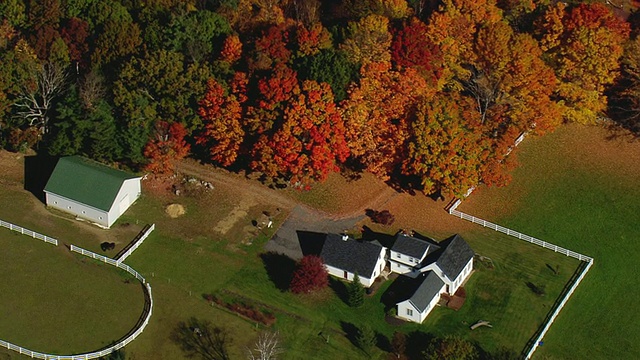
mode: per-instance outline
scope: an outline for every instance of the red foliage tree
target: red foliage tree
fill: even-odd
[[[157,121],[156,128],[155,137],[150,140],[145,147],[144,151],[144,155],[149,161],[145,169],[154,173],[162,174],[172,172],[174,168],[174,162],[185,157],[189,153],[190,147],[184,139],[186,135],[186,131],[183,125],[179,123],[170,124],[164,121]]]
[[[84,67],[88,64],[89,54],[89,47],[87,41],[89,34],[89,26],[86,21],[76,18],[70,18],[61,31],[61,36],[69,50],[69,55],[71,60],[80,64],[80,66]]]
[[[270,75],[262,78],[258,82],[259,97],[257,96],[252,106],[248,106],[246,120],[246,130],[253,135],[259,135],[270,132],[274,126],[275,122],[283,117],[283,108],[286,103],[294,94],[299,92],[297,73],[285,65],[277,64]]]
[[[391,54],[394,65],[401,67],[417,67],[423,74],[428,75],[427,80],[436,80],[441,76],[442,56],[439,47],[432,42],[427,36],[427,26],[417,18],[413,18],[399,29],[393,31],[393,38],[391,48]]]
[[[290,284],[290,289],[292,292],[297,294],[302,293],[307,293],[324,288],[328,286],[328,273],[321,258],[314,255],[308,255],[303,257],[297,265],[297,266]]]
[[[278,121],[278,127],[272,135],[263,135],[254,148],[254,154],[256,158],[251,167],[272,177],[282,176],[296,187],[308,188],[313,181],[324,181],[330,172],[339,170],[337,164],[345,161],[348,156],[349,152],[345,138],[345,127],[342,118],[335,105],[331,89],[328,84],[311,81],[305,81],[302,86],[284,106],[284,112],[282,121]]]
[[[272,26],[263,32],[262,37],[255,41],[256,59],[253,66],[258,69],[265,69],[270,67],[274,63],[287,63],[291,57],[291,52],[288,48],[290,31],[288,26],[284,24]]]

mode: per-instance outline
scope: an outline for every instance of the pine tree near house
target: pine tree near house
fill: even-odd
[[[356,271],[352,282],[348,284],[348,305],[352,307],[358,307],[363,306],[364,300],[365,289],[360,280],[358,275]]]

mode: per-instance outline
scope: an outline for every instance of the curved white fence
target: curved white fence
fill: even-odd
[[[115,344],[102,350],[90,353],[71,355],[58,355],[42,353],[30,350],[0,339],[0,346],[27,356],[33,358],[49,360],[83,360],[94,359],[108,355],[115,351],[120,349],[127,345],[134,340],[143,332],[149,321],[152,315],[153,307],[153,298],[150,284],[146,282],[145,278],[131,267],[119,261],[114,260],[73,245],[71,245],[70,250],[112,265],[124,270],[137,278],[143,285],[146,291],[145,302],[145,308],[143,314],[144,319],[140,322],[135,331],[131,333],[122,340]],[[29,231],[22,233],[48,242],[58,246],[57,240],[45,236],[6,222],[0,220],[0,225],[10,228],[4,224],[14,226],[10,229],[17,231]],[[55,240],[55,243],[51,241],[45,239]],[[40,236],[31,235],[32,233]]]

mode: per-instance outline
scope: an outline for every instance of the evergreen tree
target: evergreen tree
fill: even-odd
[[[358,335],[356,339],[357,344],[359,348],[369,355],[370,355],[372,351],[376,344],[376,336],[375,332],[371,327],[367,325],[363,325],[358,331]]]
[[[357,271],[354,275],[353,281],[348,285],[348,305],[352,307],[359,307],[363,305],[364,301],[365,288],[360,281]]]

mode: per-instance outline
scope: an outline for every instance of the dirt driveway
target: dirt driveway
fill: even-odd
[[[292,211],[287,219],[282,225],[271,239],[265,246],[265,251],[269,251],[283,254],[295,260],[302,258],[303,254],[298,237],[298,232],[337,233],[341,233],[347,231],[355,230],[356,224],[365,218],[364,214],[353,217],[336,219],[327,217],[327,215],[302,205],[298,205]]]

